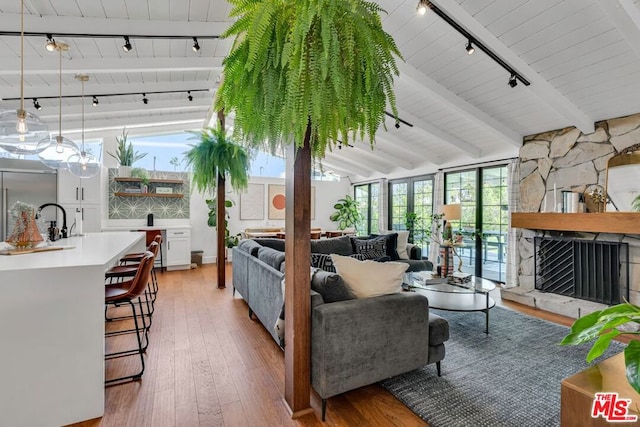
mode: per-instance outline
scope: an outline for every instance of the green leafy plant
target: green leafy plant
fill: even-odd
[[[186,164],[192,167],[192,175],[193,187],[204,193],[213,194],[217,188],[216,198],[205,200],[209,209],[208,226],[218,226],[217,198],[225,199],[225,182],[227,177],[236,191],[248,188],[248,176],[250,157],[246,149],[227,136],[223,129],[207,128],[195,133],[191,139],[196,139],[200,142],[195,145],[191,145],[191,149],[185,153]],[[238,236],[230,236],[228,228],[228,216],[225,209],[224,214],[225,218],[224,222],[225,234],[218,232],[218,251],[222,253],[221,244],[228,248],[237,245]],[[233,201],[225,200],[225,208],[233,207]],[[223,285],[218,287],[224,287],[224,276],[221,280]]]
[[[110,156],[117,160],[120,166],[131,166],[137,161],[145,157],[149,153],[141,153],[134,150],[132,143],[127,141],[128,135],[123,129],[123,133],[121,137],[116,137],[117,144],[115,153],[107,152]]]
[[[289,1],[273,0],[228,0],[233,6],[229,16],[237,18],[222,36],[237,36],[233,48],[224,61],[224,79],[218,91],[215,109],[235,113],[235,132],[248,142],[261,146],[266,140],[273,153],[282,144],[294,143],[301,148],[307,134],[313,157],[322,158],[327,148],[336,147],[338,139],[347,145],[351,139],[368,136],[371,143],[378,128],[384,126],[386,105],[397,116],[393,86],[393,76],[398,74],[395,58],[401,55],[392,37],[383,30],[380,15],[384,11],[377,3],[361,0],[329,1],[325,0]]]
[[[349,227],[357,227],[358,223],[363,220],[359,209],[357,201],[347,194],[345,198],[339,199],[337,203],[333,205],[336,212],[330,215],[330,220],[338,223],[338,229],[343,230]]]
[[[225,247],[230,248],[237,246],[240,240],[241,234],[231,235],[228,226],[229,214],[225,209],[225,221],[224,219],[225,231],[224,235],[225,243]],[[205,201],[209,209],[207,224],[211,227],[217,227],[217,198],[212,199],[208,199]],[[225,200],[225,208],[231,208],[235,203],[231,200]]]
[[[136,167],[131,169],[131,177],[141,179],[142,184],[145,185],[149,185],[150,181],[150,176],[147,170],[143,168]]]
[[[612,340],[623,335],[639,335],[639,331],[621,329],[621,326],[630,323],[634,326],[640,325],[640,307],[629,303],[623,303],[597,311],[576,320],[571,327],[571,332],[562,340],[561,345],[577,345],[595,341],[586,357],[588,363],[602,355],[609,346]],[[626,370],[626,378],[635,391],[640,393],[640,340],[631,340],[624,351]]]
[[[632,205],[632,209],[635,211],[640,211],[640,195],[633,200]]]
[[[422,221],[420,217],[414,212],[405,212],[405,227],[409,232],[409,243],[413,243],[415,229],[417,224]]]

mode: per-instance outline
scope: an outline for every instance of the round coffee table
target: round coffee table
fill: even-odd
[[[429,301],[429,307],[448,311],[471,312],[485,312],[485,333],[489,334],[489,310],[495,306],[495,301],[489,296],[489,292],[495,289],[496,285],[492,282],[485,279],[472,276],[471,282],[463,285],[447,283],[446,279],[431,279],[425,280],[423,275],[408,273],[408,282],[410,290],[421,293],[427,297]]]

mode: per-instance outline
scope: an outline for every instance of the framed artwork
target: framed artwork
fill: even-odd
[[[240,194],[240,220],[260,220],[264,219],[264,184],[249,184],[247,190]]]
[[[268,193],[268,219],[274,219],[285,220],[285,215],[286,200],[285,191],[285,185],[269,184]],[[315,219],[315,186],[311,186],[311,219]]]

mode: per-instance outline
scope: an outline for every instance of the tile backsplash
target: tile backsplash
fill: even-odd
[[[156,219],[188,219],[190,215],[189,207],[190,185],[190,174],[186,172],[149,171],[150,180],[181,180],[182,183],[151,182],[148,186],[148,192],[146,196],[141,196],[139,192],[143,185],[139,182],[115,181],[118,174],[118,168],[109,168],[109,210],[108,215],[109,219],[145,219],[149,213],[153,213]],[[161,192],[158,187],[163,188],[172,194],[179,194],[183,197],[162,197],[156,195],[156,191]],[[133,195],[116,195],[116,193],[122,194],[129,193]]]

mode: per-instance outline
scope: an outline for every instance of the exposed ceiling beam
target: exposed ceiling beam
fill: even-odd
[[[376,141],[381,141],[394,147],[394,150],[398,150],[408,156],[415,158],[418,153],[423,153],[428,148],[423,145],[411,143],[404,141],[398,136],[391,132],[391,128],[388,132],[380,131],[376,132]],[[437,155],[429,153],[429,158],[425,160],[436,165],[439,165],[443,163],[442,159]]]
[[[628,45],[634,52],[636,57],[640,58],[640,9],[634,4],[633,0],[597,0],[600,6],[608,16],[626,40]]]
[[[469,156],[473,158],[479,158],[481,154],[480,149],[448,132],[404,110],[398,113],[406,120],[415,126],[411,129],[423,134],[426,138],[433,138],[445,143],[450,144]]]
[[[87,84],[85,87],[85,96],[91,96],[95,94],[100,95],[107,95],[111,93],[130,93],[134,94],[146,92],[180,91],[199,90],[210,90],[217,84],[213,81],[208,81],[199,80],[195,81],[179,81],[175,82],[149,83],[136,82],[130,83],[106,84]],[[58,85],[43,85],[39,86],[31,86],[25,88],[25,98],[55,97],[59,96],[59,89]],[[0,99],[18,98],[20,95],[20,87],[0,87]],[[81,95],[81,87],[78,83],[73,85],[68,85],[63,88],[63,96]],[[153,95],[148,95],[150,108],[153,101]]]
[[[183,130],[190,129],[197,129],[201,128],[202,119],[205,113],[203,112],[190,112],[185,114],[181,114],[177,113],[173,114],[135,117],[131,116],[96,119],[85,119],[84,126],[86,132],[110,130],[121,130],[125,127],[131,129],[150,126],[181,125]],[[82,128],[81,120],[75,120],[71,121],[63,121],[63,127],[62,132],[63,136],[80,132]],[[47,122],[50,132],[54,134],[58,134],[58,119]]]
[[[177,72],[200,71],[222,71],[222,57],[174,57],[170,58],[74,58],[63,63],[62,74],[76,74],[80,73],[87,74],[123,73],[146,72]],[[30,58],[25,69],[25,75],[59,75],[58,57],[44,57],[42,58]],[[3,66],[0,70],[0,75],[20,75],[20,58],[3,58]]]
[[[377,171],[387,174],[396,166],[372,153],[371,151],[367,152],[349,147],[346,146],[341,149],[334,148],[332,154],[341,159],[354,162],[358,164],[364,164]]]
[[[397,156],[398,155],[392,154],[392,150],[384,149],[384,145],[378,139],[372,151],[370,144],[362,142],[357,142],[352,145],[354,145],[353,149],[358,151],[362,153],[370,154],[374,154],[390,163],[395,166],[410,170],[414,168],[414,165],[410,162]]]
[[[181,21],[151,20],[103,18],[67,16],[47,16],[25,15],[24,19],[25,31],[35,31],[51,33],[67,33],[71,31],[77,33],[103,35],[126,34],[136,34],[154,36],[187,36],[210,35],[221,35],[229,26],[231,22]],[[20,31],[20,14],[0,14],[0,27],[5,31]]]
[[[491,50],[530,81],[531,85],[528,89],[543,102],[566,118],[570,124],[575,126],[585,134],[589,134],[595,132],[595,121],[581,110],[538,73],[526,62],[513,52],[487,29],[454,0],[433,0],[438,7],[446,12],[448,16],[452,17]],[[522,145],[522,140],[519,140],[518,146]]]
[[[324,159],[322,159],[322,163],[340,168],[344,170],[348,170],[360,176],[365,177],[370,176],[372,171],[363,167],[362,165],[341,157],[340,158],[331,153],[327,153]]]
[[[497,120],[452,92],[407,63],[399,62],[398,67],[400,71],[400,81],[410,86],[414,92],[418,92],[431,99],[435,99],[446,107],[462,115],[471,121],[476,125],[483,128],[497,136],[500,140],[519,147],[522,145],[522,136]]]
[[[354,173],[343,169],[330,164],[324,161],[322,161],[322,170],[325,172],[333,172],[340,176],[341,178],[344,177],[348,177],[352,175]],[[316,165],[318,168],[319,170],[319,165]]]

